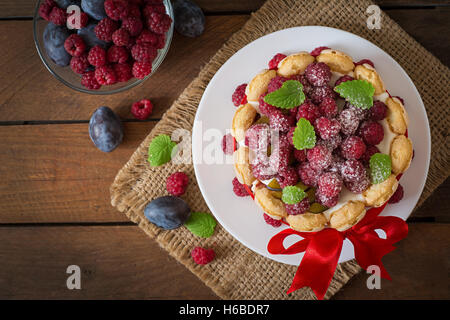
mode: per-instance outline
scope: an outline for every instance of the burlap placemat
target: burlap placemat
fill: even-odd
[[[163,133],[170,135],[175,128],[183,128],[191,130],[199,101],[209,81],[222,64],[238,50],[250,42],[268,33],[291,27],[305,25],[321,25],[342,29],[361,36],[376,44],[388,53],[406,70],[420,92],[426,106],[432,133],[432,158],[427,183],[418,205],[422,204],[435,188],[449,176],[449,158],[447,138],[449,95],[449,69],[413,39],[383,12],[381,30],[368,30],[366,23],[367,16],[366,9],[372,2],[357,0],[318,0],[312,1],[270,0],[254,14],[240,31],[233,35],[202,70],[198,76],[184,91],[139,147],[128,162],[120,171],[111,187],[112,205],[125,214],[173,256],[196,275],[220,297],[226,299],[316,299],[310,288],[304,288],[286,296],[287,292],[297,267],[278,263],[257,254],[243,246],[220,226],[217,227],[214,236],[205,240],[194,236],[185,227],[172,231],[165,231],[148,222],[143,213],[145,205],[154,198],[166,194],[165,181],[170,174],[178,170],[184,171],[190,176],[191,182],[184,197],[194,211],[209,211],[200,193],[195,177],[192,165],[175,165],[171,163],[153,169],[146,161],[149,143],[154,136]],[[339,290],[350,278],[361,270],[354,260],[338,265],[336,272],[325,298],[329,298]],[[190,257],[190,250],[197,245],[214,247],[217,257],[213,262],[205,266],[196,265]]]

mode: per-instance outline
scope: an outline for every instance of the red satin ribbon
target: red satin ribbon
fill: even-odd
[[[305,252],[289,289],[288,294],[305,286],[309,286],[320,300],[324,297],[335,271],[341,251],[344,239],[348,238],[353,244],[355,252],[355,259],[364,270],[371,265],[376,265],[380,267],[382,278],[391,279],[381,262],[383,256],[395,249],[393,244],[406,237],[408,230],[407,224],[401,218],[389,216],[385,217],[379,215],[386,205],[368,210],[365,216],[358,224],[343,232],[328,228],[316,233],[298,232],[290,228],[284,230],[272,237],[267,247],[270,254],[296,254]],[[286,249],[283,244],[284,239],[291,235],[297,235],[303,238]],[[386,233],[386,239],[381,239],[374,230],[381,229]]]

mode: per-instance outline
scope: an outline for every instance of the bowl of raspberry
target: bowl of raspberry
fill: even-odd
[[[38,0],[36,6],[33,24],[33,34],[37,51],[44,65],[53,76],[70,88],[84,93],[106,95],[124,91],[142,83],[152,75],[162,63],[169,49],[173,33],[173,10],[169,0]]]

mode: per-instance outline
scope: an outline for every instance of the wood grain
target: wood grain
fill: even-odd
[[[212,299],[216,298],[212,291],[181,265],[162,251],[155,241],[150,240],[138,227],[131,226],[113,227],[0,227],[0,275],[0,299],[154,299]],[[334,298],[339,299],[391,299],[449,298],[448,283],[450,225],[422,224],[411,224],[409,236],[399,243],[397,249],[382,260],[393,278],[392,282],[382,281],[381,290],[368,290],[366,286],[367,274],[361,273]],[[65,285],[67,277],[66,267],[73,264],[78,265],[82,269],[81,290],[68,290]]]
[[[194,39],[175,34],[171,47],[164,62],[153,76],[142,85],[122,93],[108,96],[100,96],[78,93],[67,87],[54,78],[44,67],[35,49],[31,31],[32,27],[32,21],[0,21],[0,56],[4,57],[0,61],[0,97],[0,122],[13,121],[88,120],[93,112],[98,106],[107,105],[117,112],[123,119],[133,119],[129,111],[131,104],[138,99],[147,98],[151,99],[156,107],[151,118],[156,119],[160,118],[167,109],[183,90],[197,75],[201,68],[223,44],[231,35],[240,29],[248,18],[246,14],[232,16],[217,16],[207,17],[205,34]]]

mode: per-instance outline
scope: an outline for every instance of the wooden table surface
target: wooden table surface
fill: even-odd
[[[206,13],[206,31],[201,37],[192,40],[175,33],[168,56],[156,74],[143,85],[123,93],[105,97],[77,93],[57,81],[45,68],[37,55],[32,36],[32,18],[35,0],[2,0],[0,4],[0,289],[0,299],[82,299],[217,299],[216,295],[189,271],[179,264],[138,228],[110,205],[109,187],[118,171],[176,98],[197,74],[201,68],[233,33],[239,30],[264,0],[196,0]],[[400,242],[396,251],[382,259],[394,280],[382,282],[382,290],[368,290],[366,285],[367,274],[357,275],[334,299],[366,299],[449,298],[449,202],[450,182],[448,178],[409,220],[410,232],[408,238]],[[414,0],[377,0],[382,9],[419,42],[448,66],[449,62],[450,1]],[[94,147],[88,135],[88,122],[92,112],[101,105],[109,105],[125,122],[125,137],[121,147],[109,154],[102,153]],[[131,103],[141,98],[151,98],[156,108],[149,121],[135,121],[129,111]],[[66,267],[73,264],[80,265],[82,272],[82,290],[67,290],[66,285]]]

